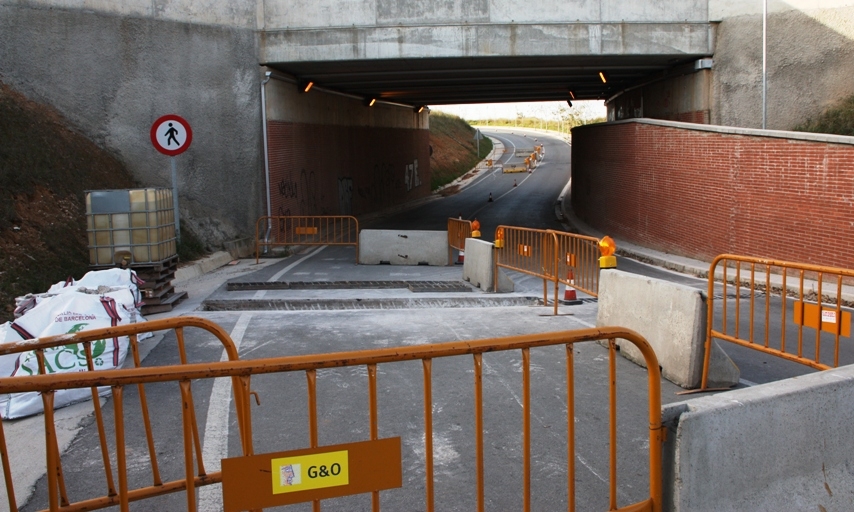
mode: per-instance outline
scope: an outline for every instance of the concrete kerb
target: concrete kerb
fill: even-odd
[[[174,279],[172,280],[173,285],[179,284],[217,269],[228,264],[235,259],[229,252],[223,251],[218,251],[213,254],[186,266],[180,267],[176,270]]]

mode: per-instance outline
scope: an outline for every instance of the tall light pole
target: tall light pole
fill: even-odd
[[[767,0],[763,0],[762,42],[762,129],[767,129]]]

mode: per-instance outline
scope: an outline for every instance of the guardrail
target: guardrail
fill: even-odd
[[[597,238],[552,230],[542,230],[501,225],[495,231],[494,285],[496,290],[498,285],[498,267],[535,276],[543,279],[543,305],[548,305],[548,283],[552,281],[554,292],[554,315],[558,310],[558,291],[560,283],[598,297],[599,261],[595,254],[599,249]]]
[[[98,509],[117,505],[126,511],[130,502],[210,484],[221,482],[221,472],[207,472],[202,459],[201,443],[190,381],[180,382],[183,409],[185,478],[163,482],[144,384],[154,382],[160,368],[179,369],[192,366],[188,361],[183,330],[190,327],[206,330],[221,342],[230,361],[238,360],[237,350],[229,335],[218,325],[202,318],[178,317],[113,327],[103,328],[0,345],[0,355],[35,351],[39,364],[39,375],[30,377],[12,377],[0,379],[11,386],[0,385],[0,394],[33,391],[42,392],[46,446],[46,468],[49,510],[78,511]],[[106,491],[105,495],[72,502],[69,498],[58,446],[53,404],[54,392],[63,389],[78,389],[91,387],[93,412],[96,420]],[[123,385],[112,388],[114,420],[107,430],[100,403],[98,387],[108,385],[100,380],[108,374],[125,375],[135,373],[139,377],[132,380],[137,387],[141,418],[134,426],[143,425],[152,481],[151,486],[129,489]],[[141,369],[137,334],[169,329],[175,331],[180,365]],[[134,369],[94,371],[91,342],[128,335]],[[45,349],[82,343],[89,372],[45,374]],[[248,382],[234,375],[232,382],[235,392],[238,425],[244,454],[252,454],[250,418],[247,414]],[[10,511],[17,512],[13,481],[14,470],[11,466],[3,425],[0,421],[0,451]],[[116,489],[107,436],[108,430],[115,431],[115,456],[118,485]],[[37,382],[42,386],[37,389],[28,387],[27,382]],[[194,475],[194,450],[197,471]]]
[[[522,407],[522,510],[531,510],[532,443],[531,350],[549,346],[565,345],[567,409],[566,459],[567,511],[575,510],[576,493],[575,456],[575,382],[574,344],[608,340],[608,403],[609,511],[660,511],[662,506],[661,445],[664,433],[661,423],[660,377],[657,359],[648,342],[634,331],[616,327],[599,328],[467,341],[398,347],[364,351],[179,365],[25,377],[0,378],[0,393],[34,391],[49,396],[58,389],[110,386],[113,391],[117,437],[120,485],[118,490],[100,499],[86,501],[85,507],[67,506],[57,498],[57,477],[49,470],[50,510],[90,510],[118,503],[125,512],[130,502],[154,496],[155,490],[131,491],[127,489],[127,465],[122,428],[124,424],[123,391],[125,387],[155,382],[179,384],[182,397],[185,479],[177,484],[156,486],[156,495],[186,491],[188,512],[196,509],[195,487],[215,483],[221,475],[206,474],[199,458],[199,476],[193,476],[193,447],[199,451],[192,427],[195,415],[190,390],[192,381],[230,377],[233,381],[238,415],[246,413],[241,423],[245,456],[252,454],[249,402],[249,379],[254,375],[304,371],[307,385],[309,446],[318,449],[317,370],[347,367],[365,367],[367,379],[369,438],[378,441],[378,401],[383,394],[378,393],[378,365],[396,362],[421,361],[423,373],[424,461],[426,510],[433,512],[435,492],[433,430],[432,363],[434,359],[472,355],[474,381],[475,491],[478,512],[485,509],[484,443],[489,434],[483,429],[483,353],[520,350],[522,389],[520,400]],[[637,503],[618,508],[617,485],[617,406],[616,343],[617,338],[633,343],[646,360],[648,389],[648,417],[643,424],[648,427],[649,497]],[[142,332],[143,323],[81,334],[76,338],[89,340],[118,333]],[[315,509],[319,511],[320,503],[311,491],[302,491],[292,498],[301,501],[315,501]],[[226,510],[251,508],[255,505],[235,504],[225,495]],[[47,468],[58,468],[58,454],[49,449]],[[372,491],[373,510],[380,509],[380,492]],[[395,460],[381,460],[374,463],[401,466],[399,451]],[[240,492],[238,499],[251,501],[257,497],[250,492]],[[52,430],[53,414],[45,414],[46,425]],[[203,320],[182,318],[189,325]],[[310,457],[317,451],[299,450]],[[269,483],[259,485],[269,494]],[[266,460],[265,474],[269,475],[270,463]],[[10,498],[10,510],[18,510]],[[7,487],[11,490],[11,481],[7,478]],[[3,469],[10,474],[7,462]]]
[[[453,250],[465,251],[465,240],[472,236],[472,222],[467,220],[450,218],[448,220],[448,265],[453,265]]]
[[[263,216],[256,221],[255,251],[257,264],[260,258],[260,248],[274,246],[309,245],[351,245],[356,247],[356,261],[359,262],[359,227],[358,220],[352,216]]]
[[[712,339],[718,339],[734,343],[821,370],[837,367],[840,363],[840,337],[851,337],[851,312],[843,306],[843,281],[849,282],[854,275],[854,270],[775,260],[725,254],[716,257],[710,266],[708,277],[707,331],[701,389],[707,389],[707,385]],[[813,329],[816,333],[811,343],[804,340],[804,326]],[[780,325],[771,325],[771,310],[779,310]],[[716,294],[715,284],[722,286],[722,294]],[[716,321],[717,308],[720,308],[720,325]],[[780,333],[776,337],[770,333],[778,328]],[[797,338],[795,344],[787,343],[793,336]]]

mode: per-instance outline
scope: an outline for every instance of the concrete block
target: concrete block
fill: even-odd
[[[236,259],[254,257],[255,247],[255,239],[251,237],[244,238],[223,242],[223,249],[231,255],[232,259]]]
[[[359,264],[379,264],[386,262],[392,265],[415,265],[424,264],[438,266],[447,266],[448,248],[447,231],[389,230],[366,230],[360,231]]]
[[[481,289],[488,292],[496,291],[500,293],[514,292],[515,285],[511,279],[499,268],[498,290],[493,290],[494,264],[494,256],[493,243],[473,238],[467,238],[465,244],[465,259],[463,267],[463,278],[467,281]]]
[[[172,282],[174,285],[199,276],[217,269],[229,263],[234,259],[229,252],[223,251],[219,251],[207,257],[186,266],[178,268],[175,273],[175,276]]]
[[[622,326],[635,330],[649,341],[658,358],[663,377],[682,387],[692,389],[701,386],[707,312],[704,294],[699,290],[686,286],[615,270],[601,271],[599,287],[597,326]],[[740,371],[718,345],[713,342],[709,374],[709,385],[713,387],[727,387],[738,383]],[[632,344],[618,341],[622,355],[644,367],[643,357]]]
[[[852,474],[851,445],[854,431],[854,366],[847,366],[794,378],[666,405],[663,409],[663,417],[669,430],[664,449],[664,509],[676,512],[732,512],[750,510],[777,511],[811,510],[818,511],[851,510],[854,499],[854,481]]]

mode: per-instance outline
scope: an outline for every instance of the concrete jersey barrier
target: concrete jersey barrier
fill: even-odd
[[[854,431],[854,366],[847,366],[803,376],[667,405],[663,409],[663,420],[669,431],[664,448],[664,509],[675,512],[804,511],[820,511],[851,510],[854,502],[854,485],[851,450]]]
[[[693,389],[700,386],[702,375],[707,311],[703,292],[686,286],[615,270],[604,270],[600,273],[597,326],[620,325],[635,330],[647,339],[652,346],[659,360],[663,377],[684,388]],[[737,367],[717,344],[713,343],[709,374],[710,387],[728,387],[738,384],[740,373]],[[632,345],[618,341],[621,355],[643,366],[643,358]]]
[[[359,245],[359,264],[368,265],[386,263],[393,265],[420,265],[447,266],[448,236],[447,231],[393,230],[373,230],[365,229],[360,232]]]

